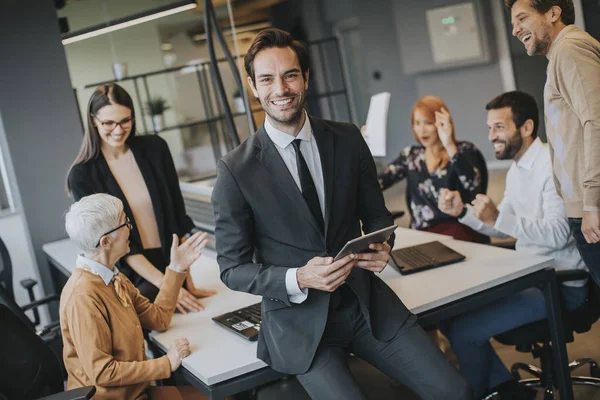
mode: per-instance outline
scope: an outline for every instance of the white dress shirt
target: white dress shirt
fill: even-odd
[[[76,267],[79,267],[80,265],[84,265],[90,268],[90,272],[101,277],[107,286],[109,285],[113,277],[118,274],[120,271],[115,265],[113,270],[102,264],[86,257],[82,255],[78,255],[76,263]],[[173,270],[179,273],[187,273],[187,271],[180,270],[172,265],[169,265],[168,268]]]
[[[322,214],[325,215],[325,199],[323,174],[319,151],[316,141],[314,137],[308,116],[305,111],[305,123],[297,136],[290,135],[275,128],[269,121],[269,116],[265,118],[264,125],[266,133],[272,141],[300,191],[302,190],[299,174],[296,162],[296,154],[295,149],[292,143],[295,139],[301,139],[300,150],[305,160],[315,185]],[[290,302],[297,303],[302,303],[307,297],[308,292],[307,289],[301,290],[298,284],[296,274],[297,268],[290,268],[286,273],[286,288]]]
[[[76,267],[81,268],[81,266],[86,266],[90,268],[90,272],[101,277],[106,285],[108,286],[112,280],[113,276],[117,275],[120,271],[115,265],[113,270],[102,264],[86,257],[79,255],[76,262]]]
[[[460,222],[485,235],[499,237],[512,237],[516,239],[516,250],[553,257],[556,264],[556,269],[586,269],[570,231],[565,205],[556,190],[553,178],[551,159],[548,147],[537,138],[517,162],[512,162],[506,177],[506,186],[503,199],[498,206],[499,214],[494,227],[486,224],[475,218],[471,206],[467,204],[467,212]],[[569,286],[583,286],[586,281],[565,282]]]

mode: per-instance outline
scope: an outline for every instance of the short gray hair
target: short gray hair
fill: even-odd
[[[68,235],[78,246],[83,252],[84,256],[89,257],[95,255],[98,251],[96,246],[101,237],[107,232],[115,228],[119,225],[123,209],[123,205],[122,201],[115,197],[110,195],[101,193],[87,196],[72,204],[65,216],[65,227]],[[110,235],[116,235],[116,231]]]

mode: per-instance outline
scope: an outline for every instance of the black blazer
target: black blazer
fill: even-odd
[[[130,139],[128,143],[141,172],[148,189],[156,217],[164,257],[168,263],[170,256],[170,249],[172,242],[172,234],[175,233],[180,237],[190,232],[195,227],[190,217],[186,215],[185,206],[179,185],[179,181],[171,154],[165,141],[157,135],[137,136]],[[74,166],[69,175],[68,180],[73,196],[76,201],[85,196],[96,193],[107,193],[120,199],[123,203],[125,212],[131,219],[134,226],[130,236],[130,255],[139,254],[144,250],[141,241],[129,204],[117,182],[112,174],[104,156],[100,153],[99,157],[86,163]],[[122,257],[118,267],[129,269]]]
[[[361,235],[361,227],[367,233],[392,225],[393,221],[387,209],[377,180],[375,164],[361,133],[354,125],[310,118],[311,126],[319,149],[325,184],[325,235],[321,232],[301,193],[275,147],[263,127],[242,144],[224,157],[217,165],[218,176],[212,197],[216,222],[216,244],[222,281],[231,289],[263,296],[262,305],[262,321],[258,344],[258,357],[278,371],[291,374],[300,374],[308,371],[326,324],[330,296],[328,292],[309,289],[307,299],[301,304],[289,303],[284,277],[288,268],[304,266],[314,256],[335,256],[347,241]],[[410,313],[394,292],[376,275],[360,268],[354,268],[346,282],[359,299],[364,316],[375,337],[382,341],[391,340]]]

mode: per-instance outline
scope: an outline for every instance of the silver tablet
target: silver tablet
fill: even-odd
[[[354,239],[347,242],[334,259],[337,260],[347,255],[352,253],[356,254],[360,253],[373,252],[368,246],[373,243],[382,243],[388,240],[397,227],[396,225],[393,225]]]

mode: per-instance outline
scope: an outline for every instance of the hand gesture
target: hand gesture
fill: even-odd
[[[189,343],[187,339],[183,338],[174,341],[166,354],[169,360],[171,367],[171,373],[178,369],[181,364],[183,358],[186,358],[190,353]]]
[[[198,232],[193,235],[190,238],[180,245],[177,235],[173,234],[173,240],[170,254],[171,264],[176,268],[183,271],[187,271],[193,262],[197,260],[202,253],[203,248],[206,246],[208,233],[204,233]]]
[[[375,250],[375,252],[357,254],[358,261],[355,266],[374,272],[380,272],[386,267],[390,257],[391,246],[386,242],[382,243],[373,243],[369,245],[370,250]]]
[[[496,206],[492,200],[486,195],[482,194],[477,194],[476,199],[472,201],[473,209],[473,213],[476,218],[485,223],[492,226],[495,225],[499,212]]]
[[[451,117],[449,113],[446,109],[442,107],[440,111],[435,111],[435,125],[437,129],[438,136],[444,147],[448,152],[450,148],[456,147],[453,134],[454,132],[453,127],[453,123]]]
[[[440,190],[440,194],[438,200],[438,208],[444,213],[450,215],[454,217],[458,217],[464,209],[464,205],[461,197],[459,191],[451,191],[444,188]]]
[[[310,288],[330,292],[335,291],[346,279],[356,263],[356,257],[353,253],[336,261],[331,257],[315,257],[308,262],[305,266],[299,268],[296,273],[299,289]]]
[[[582,225],[581,229],[583,234],[586,241],[591,244],[600,242],[600,212],[596,211],[584,211],[582,221]]]
[[[201,311],[205,308],[198,299],[183,287],[179,291],[176,305],[176,309],[183,314],[187,314],[187,312],[196,312]]]

